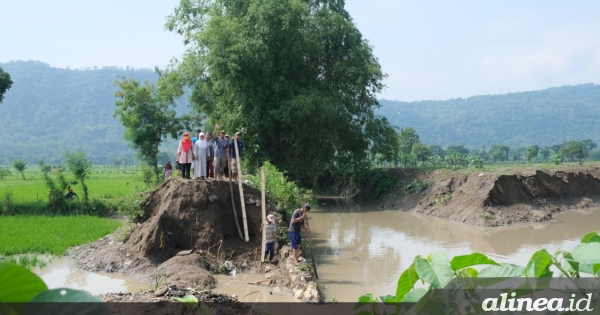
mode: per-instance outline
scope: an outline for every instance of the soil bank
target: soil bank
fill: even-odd
[[[468,176],[444,169],[434,170],[402,169],[381,169],[373,172],[385,172],[385,180],[396,182],[394,186],[378,197],[376,185],[381,185],[381,178],[379,182],[371,181],[359,189],[354,188],[355,199],[361,202],[376,203],[382,208],[403,210],[479,226],[502,226],[522,223],[550,221],[554,213],[567,210],[600,206],[600,170],[596,168],[575,167],[565,170],[522,169],[511,174],[490,173],[485,170],[473,173]],[[381,174],[370,177],[376,179]]]
[[[261,264],[261,237],[260,227],[262,220],[260,191],[244,184],[243,189],[249,242],[243,241],[244,227],[238,185],[233,184],[233,201],[236,205],[236,211],[242,236],[238,232],[232,204],[229,181],[203,181],[172,178],[153,191],[142,206],[144,215],[141,221],[121,243],[114,235],[109,235],[96,242],[74,248],[70,254],[79,261],[78,267],[86,270],[123,274],[148,283],[156,283],[158,278],[166,278],[157,291],[168,287],[183,288],[188,291],[201,292],[214,288],[215,280],[211,273],[248,272],[263,273],[266,279],[257,284],[272,286],[277,290],[285,291],[303,301],[317,303],[321,300],[315,283],[308,272],[289,264],[289,249],[276,247],[276,258],[274,264]],[[274,207],[267,206],[267,213],[276,212]]]

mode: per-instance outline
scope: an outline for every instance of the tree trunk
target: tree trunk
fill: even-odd
[[[22,176],[23,180],[25,180],[24,173],[22,172],[20,172]]]

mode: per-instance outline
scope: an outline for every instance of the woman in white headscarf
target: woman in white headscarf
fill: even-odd
[[[206,139],[204,133],[200,133],[200,137],[199,138],[194,145],[194,152],[196,159],[194,167],[194,178],[206,179],[208,177],[207,168],[207,158],[210,157],[209,143]]]

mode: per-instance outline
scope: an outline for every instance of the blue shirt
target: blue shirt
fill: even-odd
[[[218,156],[222,157],[226,156],[226,151],[229,144],[228,140],[224,138],[222,139],[219,137],[215,139],[216,145],[215,155]]]
[[[230,157],[232,158],[236,158],[236,154],[234,144],[234,140],[231,140],[230,145],[229,143],[230,153]],[[241,140],[240,140],[238,141],[237,141],[239,153],[240,157],[242,157],[243,144]]]
[[[195,143],[198,139],[198,137],[194,137],[193,139],[192,137],[193,144],[195,144]]]

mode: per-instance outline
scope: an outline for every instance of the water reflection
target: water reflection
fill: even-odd
[[[150,288],[148,285],[131,278],[126,277],[115,274],[105,274],[91,273],[78,268],[76,260],[66,257],[62,257],[53,260],[48,266],[41,268],[37,268],[33,271],[42,278],[50,289],[65,287],[75,289],[87,291],[95,295],[112,292],[138,292],[141,290],[147,290]]]
[[[411,214],[399,211],[382,211],[363,207],[340,200],[327,199],[320,201],[321,207],[309,215],[317,259],[319,276],[326,287],[326,300],[335,298],[339,301],[356,301],[359,296],[365,293],[379,295],[394,294],[397,278],[404,269],[408,267],[416,255],[427,255],[432,252],[443,251],[450,257],[476,251],[488,254],[496,260],[502,262],[510,262],[524,265],[533,252],[543,247],[553,251],[560,248],[572,249],[586,232],[600,229],[600,209],[573,210],[554,216],[560,222],[497,228],[480,228],[431,217]]]

